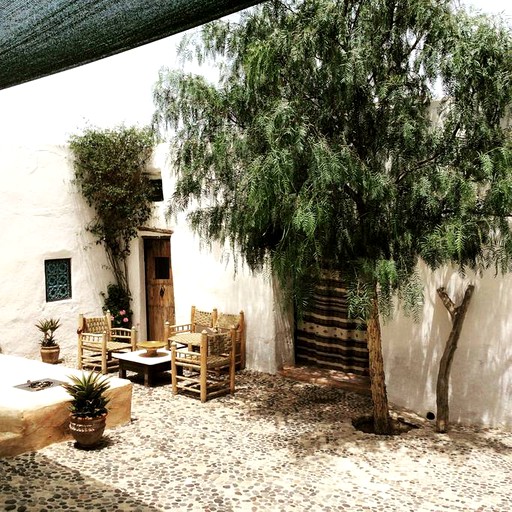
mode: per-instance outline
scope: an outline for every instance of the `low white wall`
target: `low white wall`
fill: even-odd
[[[444,286],[454,302],[458,307],[468,284],[475,284],[475,289],[465,320],[451,370],[450,389],[450,420],[458,423],[512,428],[512,315],[512,275],[494,277],[493,272],[488,272],[481,278],[470,274],[464,281],[455,270],[446,268],[432,273],[423,264],[420,269],[425,285],[425,301],[421,320],[417,324],[399,312],[393,320],[382,327],[388,393],[391,401],[425,415],[429,412],[436,413],[436,383],[440,359],[451,328],[450,316],[437,294],[437,288]]]

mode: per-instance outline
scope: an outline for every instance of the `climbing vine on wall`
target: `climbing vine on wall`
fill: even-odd
[[[152,215],[152,203],[151,199],[152,185],[146,171],[146,165],[151,157],[155,142],[154,134],[150,128],[122,127],[111,129],[103,129],[87,128],[83,133],[71,136],[69,144],[74,157],[74,171],[75,183],[88,204],[94,209],[95,215],[85,228],[96,237],[97,243],[103,245],[116,282],[116,289],[121,290],[129,299],[130,295],[127,266],[127,258],[130,253],[130,243],[137,235],[137,228],[145,224]],[[103,294],[107,303],[108,295]]]

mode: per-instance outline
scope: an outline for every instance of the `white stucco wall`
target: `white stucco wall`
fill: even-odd
[[[275,297],[278,293],[268,276],[261,274],[254,275],[240,263],[235,267],[233,257],[229,248],[215,244],[210,249],[201,243],[197,236],[192,233],[187,223],[185,214],[181,214],[177,219],[169,219],[167,225],[174,231],[171,240],[171,260],[174,282],[176,317],[176,323],[189,323],[192,304],[202,310],[211,310],[216,307],[219,312],[232,313],[244,312],[246,324],[246,361],[248,368],[274,374],[282,365],[293,361],[293,324],[290,315],[282,312]],[[161,168],[165,201],[162,205],[163,210],[170,197],[175,183],[166,146],[162,145],[157,148],[154,160],[155,166]]]
[[[238,268],[236,275],[232,257],[228,251],[216,245],[209,251],[206,247],[202,247],[198,239],[188,230],[185,222],[181,222],[173,228],[175,230],[171,240],[172,262],[176,303],[176,323],[187,323],[190,319],[190,309],[192,304],[203,310],[212,310],[215,306],[219,312],[237,313],[243,309],[246,323],[246,367],[269,373],[275,373],[282,364],[291,362],[293,353],[291,345],[292,327],[287,316],[281,312],[275,298],[276,293],[270,280],[263,275],[252,275],[247,268]]]
[[[104,251],[84,228],[93,215],[72,183],[71,155],[66,146],[0,146],[0,168],[3,182],[0,192],[0,198],[3,206],[0,227],[2,250],[0,254],[0,286],[3,302],[0,312],[0,350],[6,354],[39,358],[39,333],[34,325],[40,318],[53,317],[60,318],[62,326],[56,333],[64,362],[74,364],[76,357],[76,330],[78,314],[100,315],[103,302],[100,292],[112,281]],[[171,240],[171,256],[174,284],[177,322],[188,322],[192,304],[202,309],[217,307],[219,311],[230,313],[244,311],[246,320],[247,364],[249,368],[274,374],[283,362],[290,362],[292,355],[291,330],[288,318],[274,307],[274,288],[264,276],[254,276],[242,268],[235,277],[233,262],[218,245],[211,251],[201,247],[198,240],[190,231],[183,216],[177,222],[165,219],[166,201],[155,204],[155,216],[149,226],[174,230]],[[146,339],[143,239],[139,238],[133,242],[128,263],[131,289],[133,297],[134,325],[138,328],[140,339]],[[46,303],[45,291],[44,259],[71,258],[72,299]],[[171,196],[173,182],[165,146],[159,146],[154,156],[154,168],[161,169],[165,200]]]
[[[399,312],[393,320],[382,327],[388,393],[391,401],[415,411],[424,416],[429,412],[436,413],[436,383],[440,359],[451,328],[450,316],[437,294],[437,288],[444,286],[455,304],[459,305],[467,285],[474,284],[475,289],[465,320],[451,370],[450,391],[450,420],[457,423],[512,428],[512,293],[512,275],[495,276],[491,270],[481,278],[469,274],[464,281],[455,270],[446,268],[433,273],[421,265],[420,270],[425,283],[425,301],[421,320],[417,324]]]
[[[103,250],[84,229],[91,212],[73,186],[70,154],[65,146],[4,146],[0,147],[0,170],[2,175],[0,228],[1,238],[0,265],[0,286],[2,301],[0,312],[0,349],[6,354],[39,358],[39,333],[33,325],[43,317],[59,317],[62,323],[57,336],[65,362],[75,363],[76,354],[76,326],[78,314],[99,314],[103,303],[100,294],[111,280]],[[291,315],[284,315],[280,309],[279,293],[265,275],[253,275],[240,265],[236,276],[230,251],[215,245],[211,250],[201,246],[183,218],[167,220],[162,216],[167,203],[156,204],[154,227],[172,229],[171,250],[177,322],[188,322],[191,306],[234,313],[244,309],[247,326],[247,364],[250,369],[271,373],[293,360],[292,328]],[[451,391],[451,420],[457,422],[512,428],[512,316],[512,275],[495,277],[490,271],[483,279],[471,276],[465,281],[475,283],[475,290],[452,366]],[[424,415],[430,411],[435,412],[435,389],[438,365],[450,328],[449,316],[436,293],[438,286],[444,285],[457,304],[466,288],[456,271],[444,269],[433,274],[421,267],[425,288],[425,302],[421,322],[415,323],[399,312],[394,320],[382,326],[389,400]],[[72,299],[45,303],[44,259],[72,258]],[[140,238],[133,245],[129,263],[129,271],[133,297],[134,322],[144,340],[145,324],[145,296],[143,243]],[[159,147],[155,157],[155,166],[161,169],[166,199],[171,195],[173,183],[165,147]]]
[[[48,317],[60,317],[62,326],[56,333],[62,354],[67,358],[76,359],[76,333],[78,312],[91,314],[101,312],[102,302],[97,290],[105,289],[110,274],[104,269],[105,259],[103,249],[96,245],[84,228],[85,223],[90,217],[90,211],[72,185],[68,150],[63,146],[44,146],[34,147],[2,145],[0,149],[0,173],[2,181],[0,192],[2,211],[0,218],[1,249],[0,254],[0,286],[2,301],[0,312],[0,349],[7,354],[38,358],[40,332],[33,326],[38,320]],[[72,299],[46,303],[44,260],[57,258],[71,258],[72,278]]]

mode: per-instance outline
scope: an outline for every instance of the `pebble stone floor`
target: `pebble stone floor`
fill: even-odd
[[[159,381],[155,387],[144,388],[134,373],[132,424],[107,430],[100,449],[89,451],[77,449],[72,440],[52,445],[37,452],[0,460],[0,511],[201,511],[205,512],[258,511],[415,511],[512,511],[512,433],[498,430],[455,427],[447,434],[435,434],[432,423],[409,415],[420,427],[399,436],[377,436],[356,431],[350,419],[370,412],[369,397],[338,389],[333,389],[273,376],[244,371],[237,375],[237,390],[235,396],[216,399],[203,404],[193,398],[172,395],[168,381]]]

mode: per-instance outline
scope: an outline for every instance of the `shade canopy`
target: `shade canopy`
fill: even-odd
[[[119,53],[191,28],[258,3],[257,0],[20,0],[0,0],[0,89],[5,88],[68,69]]]

